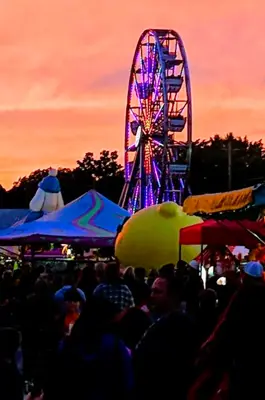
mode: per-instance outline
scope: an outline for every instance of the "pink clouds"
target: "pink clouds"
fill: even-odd
[[[53,164],[70,166],[88,150],[99,151],[104,148],[123,150],[124,113],[130,67],[136,43],[141,32],[148,27],[167,27],[177,30],[183,38],[188,55],[191,73],[194,108],[194,137],[207,137],[217,132],[222,134],[231,131],[258,139],[262,135],[265,121],[264,74],[265,43],[263,39],[265,31],[263,18],[265,6],[261,0],[237,0],[233,1],[189,0],[179,3],[174,0],[163,2],[147,0],[136,0],[132,3],[121,0],[99,0],[92,2],[85,0],[24,0],[22,8],[20,0],[3,0],[0,4],[0,135],[1,140],[0,157],[0,182],[9,187],[18,176],[29,173],[33,168],[45,167]]]

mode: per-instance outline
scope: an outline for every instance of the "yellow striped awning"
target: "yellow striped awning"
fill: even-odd
[[[183,210],[186,214],[190,215],[199,214],[211,214],[228,211],[233,211],[241,209],[247,206],[253,202],[253,187],[222,193],[209,194],[193,196],[189,196],[184,202],[183,206]]]

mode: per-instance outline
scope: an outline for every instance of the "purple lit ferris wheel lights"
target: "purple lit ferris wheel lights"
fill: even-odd
[[[140,36],[135,52],[130,76],[126,110],[125,143],[125,185],[120,200],[120,205],[134,212],[140,209],[159,202],[169,200],[181,202],[186,185],[186,172],[189,168],[179,169],[183,172],[171,174],[171,170],[179,170],[172,168],[172,163],[178,163],[179,141],[184,139],[186,148],[191,142],[192,138],[191,91],[188,65],[185,50],[181,38],[174,30],[147,30]]]

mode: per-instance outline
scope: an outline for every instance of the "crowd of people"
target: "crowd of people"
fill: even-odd
[[[144,268],[121,268],[118,262],[100,263],[89,262],[82,270],[76,265],[65,273],[52,273],[42,266],[33,268],[28,263],[13,271],[12,265],[2,266],[0,284],[0,399],[7,400],[39,399],[48,400],[71,399],[86,400],[103,400],[107,399],[124,400],[170,399],[187,400],[240,399],[261,399],[265,397],[263,381],[264,370],[263,363],[265,352],[263,344],[265,299],[265,289],[262,264],[255,262],[248,262],[242,272],[226,272],[225,284],[218,284],[219,275],[209,279],[205,288],[200,277],[198,265],[193,261],[190,265],[180,260],[177,266],[165,265],[159,271],[151,270],[147,276]]]

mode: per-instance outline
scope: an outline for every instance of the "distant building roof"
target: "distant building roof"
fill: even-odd
[[[0,209],[0,229],[4,229],[8,228],[17,222],[26,217],[27,214],[28,216],[29,210],[27,209]]]

